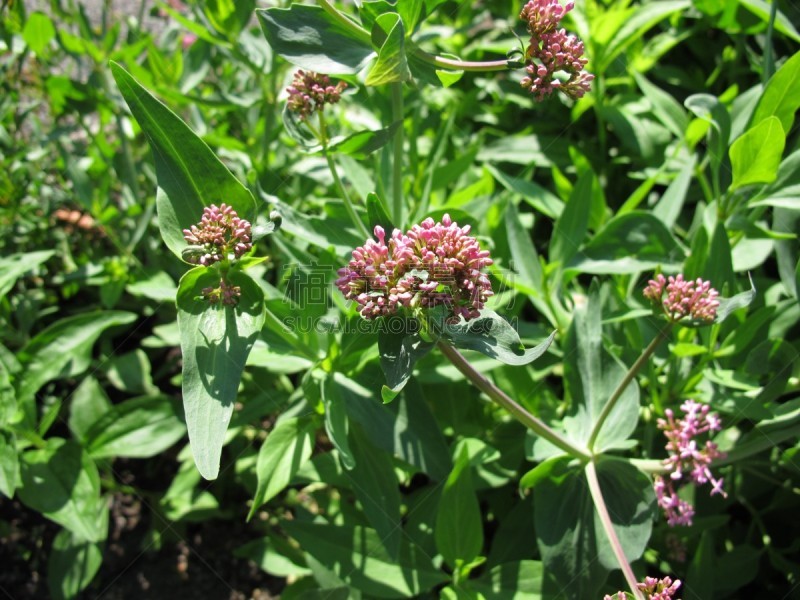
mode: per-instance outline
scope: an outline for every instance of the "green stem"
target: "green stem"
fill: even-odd
[[[774,25],[777,14],[777,0],[771,0],[770,7],[770,13],[765,43],[765,51],[763,76],[762,81],[765,85],[774,72],[773,40],[774,30]]]
[[[637,586],[637,580],[625,555],[620,541],[615,531],[606,505],[601,491],[594,461],[591,461],[586,464],[585,471],[591,495],[597,512],[616,558],[631,591],[634,597],[638,600],[646,600]]]
[[[475,369],[457,349],[443,341],[438,341],[438,347],[457,369],[479,389],[495,402],[507,410],[520,422],[538,435],[572,456],[585,461],[591,460],[590,454],[583,449],[578,447],[530,413],[501,390],[491,381]]]
[[[393,170],[392,185],[393,207],[392,218],[397,226],[401,227],[404,222],[403,176],[403,163],[404,129],[403,124],[404,114],[402,82],[391,83],[392,105],[392,120],[401,124],[395,131],[393,143]]]
[[[591,452],[595,443],[605,421],[613,409],[615,405],[627,387],[653,354],[662,340],[666,339],[672,327],[672,322],[668,326],[661,330],[645,349],[623,378],[608,400],[595,423],[591,432],[587,446]]]
[[[334,162],[332,157],[328,151],[328,139],[326,125],[323,112],[319,110],[319,119],[320,129],[318,137],[323,147],[322,153],[325,158],[337,189],[342,199],[347,212],[360,234],[366,239],[370,238],[371,234],[356,212],[349,195],[343,185],[340,179]]]

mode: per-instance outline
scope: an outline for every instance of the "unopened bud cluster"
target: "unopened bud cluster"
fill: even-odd
[[[712,323],[716,317],[716,311],[719,306],[718,293],[716,289],[712,288],[710,283],[699,278],[695,280],[685,280],[682,274],[666,278],[660,274],[654,279],[649,281],[643,293],[644,297],[651,301],[655,307],[659,308],[670,321],[675,322],[688,318],[693,321],[704,323]]]
[[[351,263],[338,271],[339,278],[335,283],[346,298],[357,302],[359,314],[368,319],[395,314],[402,308],[432,308],[443,306],[450,310],[449,320],[457,321],[462,316],[467,320],[478,317],[487,299],[493,295],[490,281],[482,269],[492,264],[488,251],[481,250],[477,240],[469,235],[471,226],[459,227],[446,213],[439,223],[429,218],[404,233],[396,228],[387,242],[384,229],[377,225],[373,231],[378,241],[370,240],[353,251]]]
[[[654,487],[658,504],[664,510],[669,526],[691,525],[695,509],[687,502],[679,498],[675,486],[688,481],[698,485],[711,483],[711,495],[719,494],[725,496],[722,478],[715,478],[710,469],[711,462],[724,456],[715,443],[707,440],[702,448],[696,439],[699,435],[721,430],[721,422],[717,415],[709,412],[709,407],[693,400],[688,400],[680,406],[684,416],[676,420],[673,410],[665,410],[666,419],[658,419],[657,424],[668,440],[666,447],[669,455],[663,462],[670,471],[669,477],[656,476]]]
[[[541,101],[555,91],[559,91],[574,99],[581,98],[590,88],[590,83],[595,76],[583,70],[588,61],[584,56],[584,44],[573,35],[567,35],[566,31],[557,27],[566,13],[573,9],[575,2],[569,1],[563,6],[556,0],[530,0],[523,8],[519,17],[526,21],[530,39],[525,55],[527,76],[522,79],[521,85],[533,94],[536,101]]]
[[[220,280],[219,287],[206,287],[201,290],[204,299],[213,304],[220,304],[228,306],[235,306],[238,302],[241,295],[241,290],[239,286],[230,285],[224,278]]]
[[[677,592],[681,584],[680,579],[673,582],[669,576],[659,579],[647,576],[643,583],[637,583],[637,588],[646,595],[646,600],[673,600],[673,597]],[[609,595],[604,595],[604,600],[626,600],[627,595],[621,591],[613,596]]]
[[[330,78],[326,75],[308,71],[298,70],[294,75],[292,84],[287,90],[289,97],[287,105],[290,110],[299,114],[301,121],[306,119],[316,110],[321,112],[326,104],[334,104],[339,102],[342,93],[347,86],[345,82],[340,81],[336,85],[332,85]]]
[[[228,258],[231,254],[236,258],[240,257],[252,248],[251,237],[251,223],[239,217],[233,208],[223,203],[218,208],[215,204],[205,208],[200,223],[183,230],[185,240],[194,247],[188,252],[184,252],[184,257],[187,262],[207,266]]]

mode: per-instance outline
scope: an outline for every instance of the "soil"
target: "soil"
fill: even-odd
[[[285,581],[265,573],[254,562],[234,556],[234,550],[259,536],[238,512],[225,518],[181,525],[169,525],[158,549],[154,542],[153,529],[164,529],[164,518],[153,514],[143,496],[115,493],[110,498],[111,513],[108,539],[105,543],[102,565],[93,582],[76,600],[175,600],[179,598],[192,598],[200,600],[267,600],[278,597]],[[15,600],[45,600],[50,598],[46,577],[49,549],[60,527],[15,500],[0,499],[0,597]],[[138,482],[126,471],[126,484],[136,486]]]

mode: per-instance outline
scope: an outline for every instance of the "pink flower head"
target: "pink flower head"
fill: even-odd
[[[456,320],[461,316],[468,320],[478,316],[485,303],[493,294],[490,281],[481,270],[492,263],[488,251],[481,250],[476,238],[469,235],[470,226],[460,227],[446,213],[439,223],[429,218],[404,233],[395,229],[387,243],[384,229],[377,225],[374,231],[377,241],[369,240],[362,246],[353,251],[351,263],[338,271],[339,277],[336,284],[345,297],[357,301],[361,315],[368,319],[397,313],[400,308],[433,308],[445,305],[450,311],[450,318]]]
[[[241,295],[241,290],[239,286],[229,285],[225,279],[221,279],[218,287],[208,287],[201,290],[202,295],[209,303],[214,304],[220,303],[227,306],[235,306],[238,302]]]
[[[686,281],[681,274],[667,278],[660,274],[654,279],[649,281],[642,294],[664,313],[670,321],[676,322],[688,317],[690,320],[705,323],[712,323],[716,317],[716,311],[719,306],[718,293],[709,282],[699,278],[693,281]]]
[[[676,593],[681,584],[680,580],[675,580],[674,583],[668,575],[661,579],[657,579],[653,577],[645,577],[644,583],[638,583],[637,586],[639,590],[647,594],[647,600],[671,600]]]
[[[570,1],[563,6],[556,0],[530,0],[523,8],[519,17],[526,21],[530,38],[530,42],[525,54],[527,75],[521,81],[521,85],[532,93],[537,101],[541,101],[555,91],[559,91],[574,99],[581,98],[590,88],[590,82],[594,79],[594,75],[583,71],[588,61],[583,55],[585,50],[584,44],[573,35],[568,35],[564,29],[558,29],[558,25],[565,14],[574,8],[574,2]]]
[[[680,580],[673,581],[668,576],[661,580],[651,577],[646,577],[644,583],[637,583],[636,586],[639,590],[647,594],[647,600],[671,600],[673,596],[677,591],[681,584]],[[624,600],[628,597],[624,592],[620,591],[613,595],[605,595],[603,600]]]
[[[287,90],[289,95],[288,108],[292,111],[298,113],[301,120],[307,119],[314,110],[322,111],[325,105],[339,102],[342,92],[347,86],[346,82],[340,81],[334,86],[328,76],[309,71],[298,70],[294,75],[292,84]]]
[[[204,209],[200,223],[183,230],[185,240],[194,247],[184,252],[184,259],[188,262],[205,266],[227,259],[231,253],[238,259],[252,248],[251,237],[251,225],[248,221],[241,219],[232,207],[223,203],[219,207],[212,205]]]
[[[676,492],[676,486],[689,481],[697,485],[708,483],[712,486],[711,495],[719,494],[727,496],[723,489],[723,479],[714,477],[710,469],[712,461],[725,456],[714,442],[706,441],[701,449],[696,439],[699,435],[721,430],[721,422],[715,414],[709,414],[709,406],[692,400],[687,400],[680,406],[685,416],[677,420],[671,408],[665,411],[666,419],[657,419],[658,428],[663,430],[668,442],[665,447],[669,455],[663,462],[670,470],[669,479],[656,477],[654,487],[659,506],[665,511],[669,525],[691,525],[694,511],[690,504],[680,499]]]

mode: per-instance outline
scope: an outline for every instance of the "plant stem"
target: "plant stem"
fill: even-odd
[[[352,202],[338,175],[337,169],[332,157],[328,151],[328,139],[325,119],[322,111],[319,111],[319,119],[320,129],[318,137],[322,145],[322,152],[334,180],[334,182],[348,214],[360,234],[366,239],[370,238],[371,234],[356,212]]]
[[[591,456],[585,450],[576,446],[525,409],[506,394],[487,378],[476,370],[457,349],[447,343],[440,340],[437,345],[441,351],[462,374],[495,402],[507,410],[520,422],[536,434],[545,439],[570,455],[584,461],[591,461]]]
[[[404,136],[403,117],[404,119],[403,90],[402,83],[398,82],[391,84],[392,104],[392,120],[395,122],[400,122],[400,126],[395,131],[393,143],[393,168],[392,187],[393,205],[392,217],[396,225],[399,227],[404,223],[404,211],[403,186],[402,178],[403,172],[403,158]]]
[[[606,505],[601,491],[594,461],[589,461],[585,467],[585,471],[591,495],[602,524],[611,546],[630,589],[634,597],[638,600],[644,600],[644,597],[637,586],[637,580],[625,555],[620,541],[615,531]]]
[[[638,373],[654,352],[663,339],[666,339],[672,327],[672,323],[669,323],[666,327],[660,330],[656,336],[645,349],[620,382],[605,405],[594,425],[588,441],[587,447],[592,451],[595,443],[605,421],[611,412],[624,391]]]

